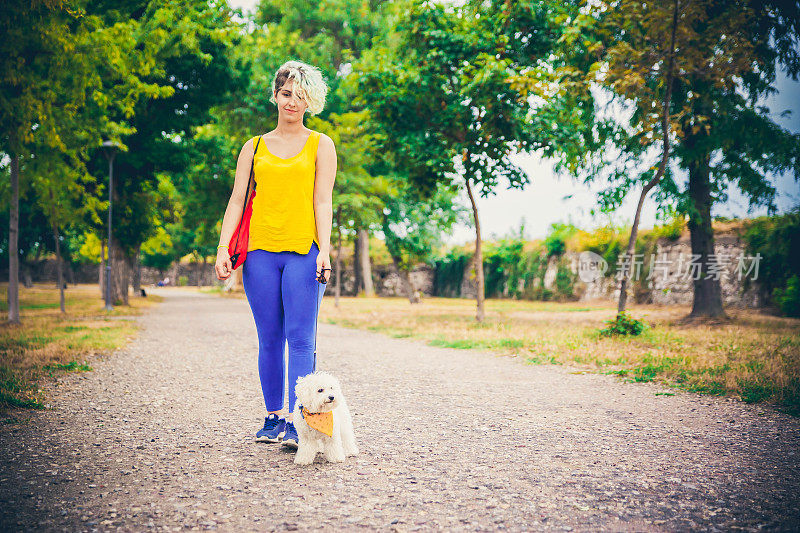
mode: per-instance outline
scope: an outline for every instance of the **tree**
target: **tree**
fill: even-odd
[[[509,19],[510,14],[505,5],[491,6],[479,14],[477,5],[455,7],[426,2],[413,2],[397,23],[401,42],[393,50],[376,48],[367,59],[356,66],[361,82],[359,96],[373,112],[382,129],[381,148],[394,153],[399,168],[425,197],[430,197],[440,182],[450,183],[457,176],[470,198],[476,231],[475,264],[477,291],[476,319],[482,322],[484,315],[484,283],[480,223],[473,187],[477,186],[482,197],[492,194],[502,178],[507,181],[509,187],[522,188],[528,181],[528,176],[508,158],[512,151],[527,151],[536,145],[526,126],[527,102],[510,79],[515,74],[514,43],[498,30],[493,21]]]
[[[715,259],[710,211],[712,193],[722,196],[724,182],[742,177],[756,196],[770,197],[764,172],[797,168],[797,139],[770,122],[765,111],[753,110],[742,95],[750,84],[765,91],[769,86],[760,74],[752,81],[753,71],[774,72],[774,65],[755,66],[763,40],[752,32],[758,11],[743,2],[719,2],[712,0],[682,0],[677,4],[617,2],[596,4],[571,18],[559,51],[561,63],[555,73],[562,94],[551,93],[542,115],[560,118],[566,132],[550,149],[560,160],[558,166],[590,181],[606,177],[612,185],[599,198],[603,211],[616,209],[630,190],[641,185],[645,194],[651,184],[663,213],[675,210],[689,214],[693,251],[700,260],[701,279],[695,281],[695,303],[691,316],[724,316],[718,284],[708,273]],[[661,137],[654,134],[655,117],[668,107],[676,161],[690,173],[686,192],[675,182],[676,166],[664,165],[663,179],[653,180],[660,171],[646,164]],[[712,185],[699,165],[716,153],[721,164],[715,166],[717,183]],[[664,48],[670,18],[676,22],[675,48]],[[670,50],[674,50],[674,69],[670,85],[664,84]],[[760,126],[769,142],[758,141],[751,131]],[[622,293],[620,310],[625,310]]]
[[[85,216],[97,216],[98,201],[86,193],[85,183],[94,181],[93,177],[85,173],[84,165],[72,163],[64,158],[64,154],[60,152],[40,152],[38,156],[31,161],[30,170],[33,178],[32,184],[42,211],[47,218],[52,232],[57,264],[57,285],[59,289],[60,309],[62,313],[66,313],[65,302],[62,251],[61,246],[62,230],[69,226],[78,225]]]
[[[759,99],[773,92],[778,70],[782,69],[795,81],[800,73],[800,54],[797,47],[797,37],[800,33],[800,3],[796,0],[785,1],[743,0],[732,2],[717,0],[704,2],[704,16],[693,21],[694,30],[707,36],[697,51],[706,57],[708,64],[718,65],[717,43],[724,37],[733,51],[726,59],[736,67],[725,75],[715,68],[697,69],[676,92],[676,104],[691,108],[680,127],[684,133],[675,150],[689,178],[684,189],[669,187],[668,192],[676,199],[680,210],[688,214],[692,253],[701,258],[701,276],[694,283],[693,307],[689,317],[726,317],[722,304],[720,282],[707,271],[723,258],[715,254],[711,212],[714,202],[726,200],[728,186],[733,183],[748,197],[751,206],[765,205],[774,214],[776,190],[769,176],[792,171],[796,180],[800,178],[800,134],[793,134],[777,125],[771,118],[768,109],[758,105]],[[729,20],[741,20],[736,34],[728,30]]]
[[[342,249],[342,240],[350,236],[357,251],[354,255],[354,269],[357,294],[363,288],[369,297],[373,295],[368,284],[372,278],[368,252],[368,233],[365,229],[379,224],[386,200],[391,193],[390,181],[376,166],[376,150],[374,137],[369,131],[369,114],[364,111],[351,111],[341,114],[330,114],[327,120],[312,119],[308,122],[316,129],[330,136],[337,147],[338,165],[333,201],[335,208],[332,238],[336,238],[337,248],[335,261],[336,291],[335,306],[341,293]]]
[[[408,180],[402,178],[394,180],[396,191],[387,197],[382,224],[385,241],[395,269],[401,280],[405,292],[411,303],[419,303],[419,297],[410,279],[409,272],[416,263],[429,261],[442,244],[441,236],[457,222],[464,221],[466,212],[454,203],[456,193],[451,184],[439,183],[437,192],[427,201],[421,201],[418,196],[418,192]]]
[[[673,134],[671,107],[672,90],[676,77],[676,48],[684,49],[686,36],[680,23],[692,13],[686,8],[687,0],[674,0],[670,3],[655,2],[646,3],[623,0],[608,7],[596,18],[588,17],[591,22],[600,21],[596,30],[608,44],[602,51],[598,61],[589,68],[590,83],[597,82],[631,102],[636,108],[640,131],[635,133],[641,146],[656,144],[655,123],[659,123],[661,151],[657,167],[652,167],[643,174],[645,179],[636,209],[620,276],[618,315],[625,313],[627,297],[627,282],[631,272],[641,212],[646,196],[663,178],[670,159],[670,141]],[[569,42],[576,38],[576,34],[567,32],[564,40]]]
[[[197,126],[207,123],[211,119],[210,108],[223,100],[239,81],[238,73],[232,67],[230,49],[238,36],[227,4],[221,0],[211,1],[193,0],[189,2],[130,2],[121,9],[108,13],[109,24],[119,19],[133,19],[137,25],[132,37],[136,44],[134,48],[150,51],[153,68],[147,79],[162,92],[156,95],[146,94],[136,100],[129,121],[135,132],[122,140],[126,151],[117,155],[114,165],[115,176],[113,221],[114,231],[109,256],[112,262],[112,299],[127,304],[129,271],[142,243],[155,234],[159,226],[154,209],[156,201],[157,173],[169,173],[178,178],[189,175],[187,170],[194,152],[190,142]],[[104,165],[104,159],[98,153],[93,160],[97,170]]]
[[[4,37],[0,42],[0,150],[9,156],[10,162],[9,248],[8,318],[10,323],[20,323],[18,290],[19,258],[18,242],[19,226],[19,183],[21,163],[28,154],[28,147],[37,128],[52,134],[52,124],[45,120],[52,110],[55,99],[64,95],[80,98],[81,94],[74,89],[83,83],[79,76],[67,79],[60,67],[73,61],[72,28],[80,23],[63,2],[53,0],[34,3],[22,0],[13,0],[4,4],[0,18],[0,32]],[[53,147],[59,145],[58,135],[45,135]]]
[[[89,148],[98,146],[104,136],[118,137],[130,131],[123,119],[130,115],[132,103],[143,93],[153,97],[163,94],[161,88],[142,81],[152,70],[151,50],[134,41],[136,23],[128,20],[106,25],[99,14],[85,12],[85,2],[75,1],[12,2],[4,4],[1,28],[5,37],[0,44],[0,150],[10,156],[11,187],[9,237],[9,321],[19,322],[18,293],[18,225],[19,175],[36,154],[34,148],[41,152],[60,151],[74,168],[72,175],[83,174]],[[118,110],[123,120],[116,121],[110,118],[112,108]],[[57,201],[55,194],[51,200],[41,196],[39,202]]]

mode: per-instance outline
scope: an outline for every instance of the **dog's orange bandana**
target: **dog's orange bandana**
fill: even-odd
[[[331,437],[333,432],[333,415],[332,411],[317,413],[310,413],[302,406],[301,413],[305,421],[310,427]]]

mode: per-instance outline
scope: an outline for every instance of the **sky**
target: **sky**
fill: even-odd
[[[610,222],[617,224],[631,224],[641,189],[630,194],[619,209],[610,216],[590,213],[595,209],[598,186],[591,188],[568,177],[555,176],[551,163],[532,154],[519,154],[511,160],[528,174],[530,183],[523,190],[505,189],[501,182],[495,194],[486,198],[476,197],[482,238],[490,240],[518,231],[524,219],[526,239],[540,239],[545,237],[551,224],[557,222],[570,222],[583,229],[590,230]],[[770,109],[773,118],[779,125],[796,133],[800,132],[800,84],[782,75],[776,82],[777,93],[764,102]],[[766,215],[766,207],[748,211],[748,201],[735,186],[728,189],[728,202],[714,204],[712,216],[747,217]],[[792,175],[772,176],[772,181],[778,192],[776,203],[780,214],[800,203],[800,185]],[[457,225],[446,240],[447,244],[464,244],[475,240],[475,231],[471,225]],[[640,229],[651,228],[656,224],[656,208],[652,200],[646,200],[642,211]],[[252,11],[258,0],[227,0],[232,7]],[[467,194],[463,192],[457,203],[471,209]],[[779,116],[785,110],[791,111],[790,116]]]

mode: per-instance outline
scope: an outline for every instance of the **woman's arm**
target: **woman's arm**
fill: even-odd
[[[250,167],[253,157],[253,147],[252,138],[245,143],[240,152],[237,163],[233,188],[223,219],[219,244],[227,246],[240,219],[250,178]],[[224,280],[230,276],[232,266],[228,248],[218,248],[215,269],[219,279]]]
[[[250,176],[250,167],[253,156],[253,151],[252,138],[245,143],[240,152],[237,163],[233,188],[223,219],[219,244],[228,244],[239,222],[244,204],[245,196]]]
[[[332,227],[332,194],[337,167],[337,156],[333,141],[326,134],[321,134],[317,154],[314,193],[314,206],[317,234],[321,253],[330,254],[330,242]]]

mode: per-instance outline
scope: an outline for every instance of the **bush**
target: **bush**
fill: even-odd
[[[435,274],[433,292],[435,296],[452,297],[459,297],[461,294],[461,287],[467,262],[472,260],[472,253],[462,248],[452,248],[445,256],[436,258],[433,263]]]
[[[180,276],[179,276],[177,284],[179,286],[187,286],[188,284],[188,276],[184,275]]]
[[[566,299],[572,299],[574,296],[574,281],[576,277],[566,265],[558,264],[555,280],[555,287],[558,294]]]
[[[641,334],[647,327],[644,321],[632,317],[626,313],[622,313],[617,315],[615,319],[604,321],[608,326],[600,331],[600,336],[628,335],[637,336]]]
[[[794,317],[800,317],[800,276],[794,275],[787,280],[785,289],[775,288],[773,292],[773,299],[776,303],[784,315]]]
[[[766,294],[772,296],[772,303],[779,307],[784,314],[797,309],[797,282],[791,282],[791,278],[800,276],[800,205],[791,211],[778,217],[760,217],[747,222],[742,238],[746,243],[747,253],[752,256],[760,254],[762,259],[759,266],[758,282]],[[743,288],[746,290],[752,282],[749,276],[744,278]]]
[[[552,223],[544,244],[548,257],[563,255],[567,248],[566,242],[574,236],[578,232],[578,228],[571,224],[557,223]]]
[[[686,225],[685,216],[681,215],[673,217],[671,221],[659,226],[654,227],[652,231],[653,234],[656,239],[661,238],[665,238],[673,242],[678,240],[681,236]]]

